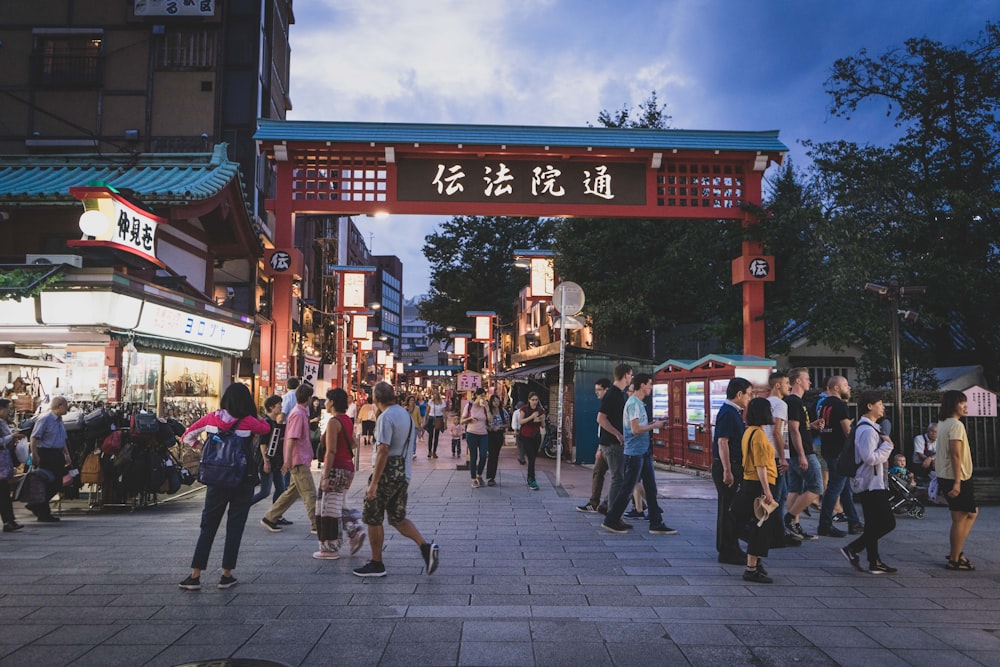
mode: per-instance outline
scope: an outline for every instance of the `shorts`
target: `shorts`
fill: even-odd
[[[363,509],[362,519],[365,524],[371,526],[381,526],[387,514],[389,525],[393,526],[405,520],[408,491],[408,481],[405,475],[405,461],[403,456],[391,456],[388,460],[378,486],[376,497],[372,499],[365,497]]]
[[[376,422],[373,420],[363,420],[362,423],[362,435],[369,436],[373,436]]]
[[[939,496],[945,498],[950,511],[957,512],[975,513],[979,510],[975,498],[973,478],[961,481],[961,487],[958,496],[953,498],[946,495],[951,491],[954,486],[955,480],[948,479],[937,477]]]
[[[807,454],[808,470],[804,472],[799,468],[797,457],[789,460],[789,468],[787,472],[788,480],[788,492],[799,494],[808,492],[819,495],[823,495],[822,471],[819,457],[815,454]]]

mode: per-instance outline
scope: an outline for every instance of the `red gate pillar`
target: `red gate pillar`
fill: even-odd
[[[764,310],[764,282],[760,280],[742,279],[743,310],[743,351],[744,355],[764,357],[766,348],[765,329],[763,318]],[[762,260],[762,245],[758,242],[743,241],[742,246],[742,256],[736,261],[748,268],[752,262]],[[748,273],[749,269],[744,268],[743,273]],[[773,266],[773,257],[769,263]],[[770,273],[773,281],[773,269]]]
[[[291,324],[293,320],[293,287],[294,275],[287,273],[274,275],[272,289],[273,352],[272,362],[288,370],[289,354],[291,343]],[[287,161],[277,161],[275,208],[275,247],[280,248],[294,248],[294,214],[292,208],[293,195],[292,184],[293,164]],[[276,377],[272,366],[271,375],[276,385],[284,385],[287,378]]]

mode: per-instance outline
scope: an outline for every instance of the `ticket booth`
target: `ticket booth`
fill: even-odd
[[[755,386],[766,387],[768,377],[777,364],[774,360],[753,356],[712,354],[695,361],[668,360],[655,369],[653,393],[654,419],[667,418],[669,426],[653,434],[653,456],[658,461],[705,470],[711,469],[712,457],[711,450],[715,416],[725,399],[727,385],[733,377],[744,377]]]

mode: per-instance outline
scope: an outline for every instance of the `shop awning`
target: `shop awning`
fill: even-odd
[[[494,379],[511,379],[526,378],[531,376],[538,375],[557,368],[559,364],[549,364],[543,365],[526,366],[520,367],[494,375]]]

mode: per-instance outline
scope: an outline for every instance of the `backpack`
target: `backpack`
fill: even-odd
[[[247,441],[252,439],[235,434],[240,420],[236,420],[232,426],[209,436],[202,447],[202,455],[198,475],[199,481],[207,486],[216,486],[222,488],[235,488],[245,479],[247,471]]]
[[[856,461],[856,432],[859,424],[855,423],[852,427],[848,435],[846,436],[843,448],[836,461],[835,469],[838,474],[845,477],[853,478],[861,464]],[[866,423],[880,435],[879,429]]]

